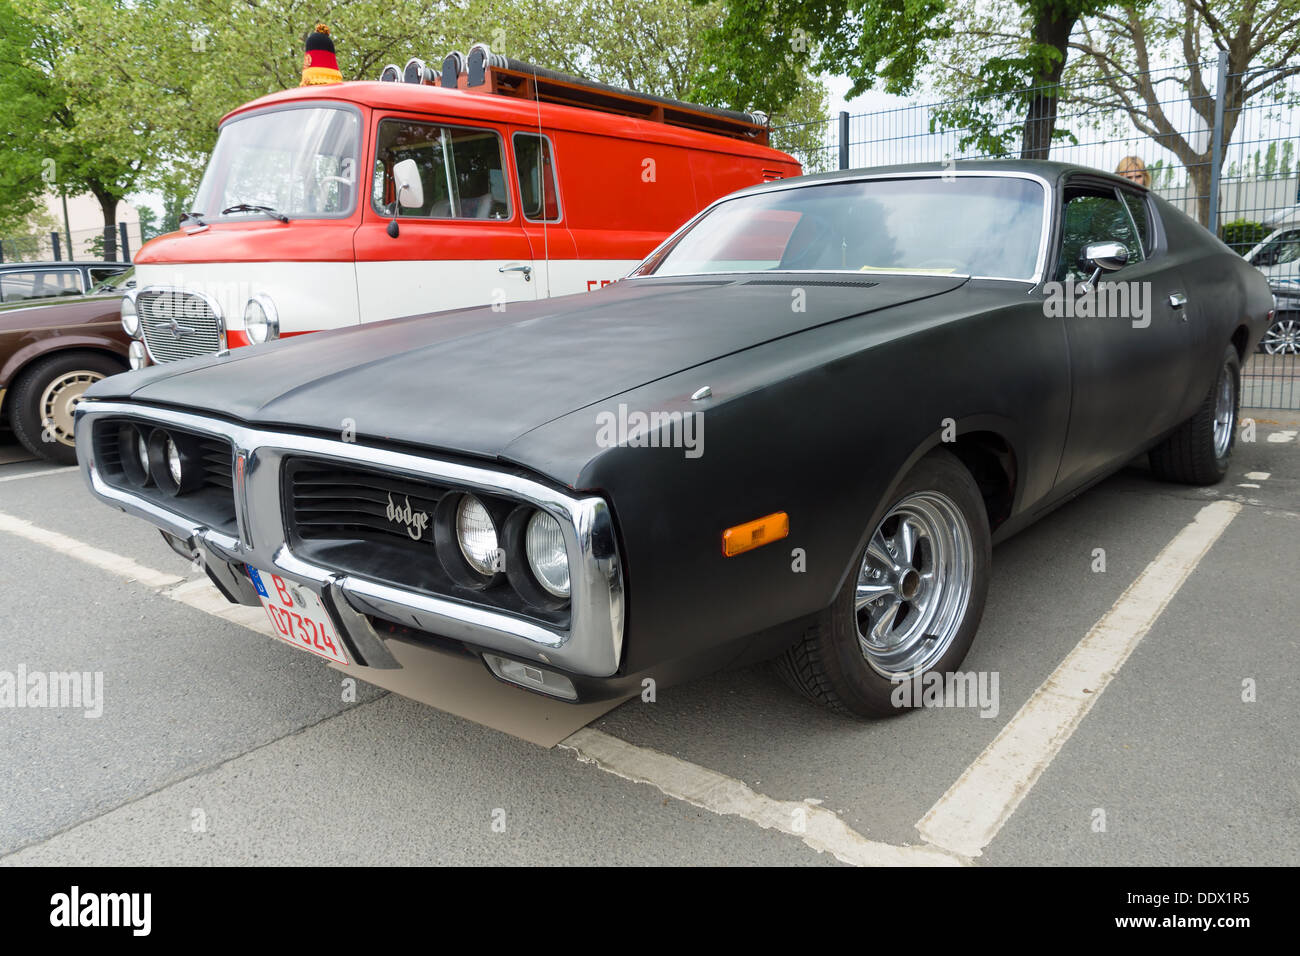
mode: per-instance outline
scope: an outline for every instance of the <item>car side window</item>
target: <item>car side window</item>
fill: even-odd
[[[380,215],[407,218],[502,220],[512,218],[506,184],[501,139],[495,130],[452,127],[406,120],[386,119],[380,122],[372,187],[372,206]],[[415,160],[422,184],[424,203],[421,207],[402,207],[397,202],[392,170],[396,164],[407,159]]]
[[[1126,207],[1111,189],[1072,188],[1066,190],[1063,209],[1062,246],[1057,271],[1058,282],[1070,277],[1078,281],[1089,279],[1089,273],[1077,262],[1084,247],[1090,243],[1112,241],[1122,243],[1129,252],[1129,262],[1140,261],[1143,257],[1142,247]]]
[[[92,285],[97,285],[109,278],[119,274],[122,270],[114,268],[90,268],[88,271]]]
[[[1282,233],[1266,245],[1257,255],[1255,265],[1269,266],[1293,263],[1300,260],[1300,230]]]
[[[532,221],[557,221],[561,216],[552,149],[549,139],[542,135],[527,133],[515,133],[513,138],[515,161],[524,217]]]
[[[1142,196],[1121,188],[1119,192],[1127,207],[1137,231],[1138,238],[1145,258],[1150,258],[1154,242],[1154,233],[1147,199]]]
[[[82,292],[80,275],[77,270],[35,270],[33,271],[7,273],[0,277],[0,298],[5,302],[45,298],[68,295],[78,295]]]

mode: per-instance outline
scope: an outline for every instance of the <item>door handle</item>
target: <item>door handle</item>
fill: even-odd
[[[1180,292],[1174,292],[1169,295],[1168,300],[1171,307],[1179,309],[1186,305],[1187,301],[1186,295]]]
[[[531,280],[531,276],[532,266],[526,265],[517,265],[503,266],[499,267],[499,273],[514,272],[522,272],[526,282]]]

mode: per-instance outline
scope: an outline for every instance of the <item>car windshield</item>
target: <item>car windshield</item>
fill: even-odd
[[[676,239],[646,260],[633,275],[683,276],[725,272],[783,271],[896,272],[943,275],[956,274],[1027,280],[1036,277],[1047,193],[1037,180],[1015,177],[971,176],[946,177],[934,176],[813,184],[737,197],[715,206]]]
[[[223,214],[223,210],[238,206],[264,206],[280,214],[301,219],[349,216],[356,204],[359,133],[359,117],[353,111],[339,107],[286,108],[239,118],[223,126],[199,188],[193,209],[205,221],[254,218],[267,219],[267,213],[250,208]]]

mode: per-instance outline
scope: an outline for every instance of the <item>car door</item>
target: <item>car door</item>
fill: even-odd
[[[1177,264],[1154,240],[1155,234],[1146,195],[1122,190],[1109,182],[1084,180],[1068,183],[1063,193],[1058,234],[1055,282],[1047,284],[1047,305],[1062,317],[1069,349],[1071,376],[1071,403],[1068,433],[1056,484],[1063,488],[1081,485],[1134,455],[1178,421],[1190,371],[1190,343],[1185,304],[1186,297]],[[1129,254],[1128,264],[1090,284],[1091,275],[1077,262],[1081,251],[1089,242],[1122,242]]]
[[[531,280],[533,254],[508,177],[504,133],[491,126],[391,115],[381,118],[377,126],[370,204],[354,237],[361,322],[435,311],[537,298],[537,284]],[[392,167],[409,158],[418,168],[423,193],[421,205],[410,207],[397,203]],[[395,221],[397,236],[391,234],[390,224]]]

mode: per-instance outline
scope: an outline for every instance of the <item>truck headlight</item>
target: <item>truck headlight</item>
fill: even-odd
[[[120,312],[122,328],[127,335],[132,338],[138,338],[140,331],[140,324],[133,296],[125,295],[121,299]]]
[[[244,320],[246,332],[251,342],[258,344],[277,339],[280,331],[278,314],[269,296],[260,293],[251,297],[244,310]]]

